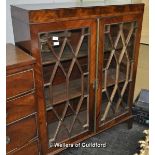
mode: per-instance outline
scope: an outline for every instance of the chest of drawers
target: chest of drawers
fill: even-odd
[[[6,51],[6,59],[7,57],[6,64],[6,95],[7,99],[6,106],[6,120],[7,124],[6,131],[6,148],[7,154],[12,155],[10,154],[19,155],[35,155],[39,154],[39,143],[38,139],[37,120],[37,105],[35,91],[35,81],[33,67],[34,69],[35,59],[33,58],[24,52],[20,49],[11,44],[7,44]]]

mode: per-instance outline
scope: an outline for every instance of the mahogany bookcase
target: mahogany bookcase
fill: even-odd
[[[16,46],[20,47],[36,59],[35,69],[35,82],[37,95],[38,115],[39,134],[41,150],[43,154],[55,154],[63,149],[53,147],[53,143],[77,143],[117,124],[122,122],[127,121],[130,128],[132,124],[132,114],[131,109],[133,101],[133,97],[136,74],[141,32],[144,4],[115,4],[107,3],[93,3],[96,5],[91,7],[91,3],[42,4],[24,5],[11,6],[12,18],[15,42]]]

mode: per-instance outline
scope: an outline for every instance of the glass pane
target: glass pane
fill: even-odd
[[[49,139],[49,147],[52,147],[52,143],[59,142],[64,142],[70,138],[74,137],[84,132],[88,131],[89,125],[88,115],[89,109],[89,104],[88,100],[89,96],[89,89],[88,85],[89,77],[89,64],[88,66],[89,58],[89,49],[90,31],[88,27],[84,28],[74,29],[55,32],[48,32],[39,34],[42,60],[43,68],[44,86],[45,94],[45,98],[47,110],[48,135]]]
[[[124,112],[128,107],[128,103],[129,85],[130,85],[132,81],[132,77],[134,58],[134,51],[135,39],[137,28],[137,24],[134,20],[133,22],[128,22],[111,24],[105,25],[104,30],[105,34],[104,35],[105,38],[103,54],[103,68],[102,79],[103,77],[102,84],[102,100],[100,122],[101,125],[105,122]]]

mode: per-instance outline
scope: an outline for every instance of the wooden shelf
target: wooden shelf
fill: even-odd
[[[69,96],[67,97],[66,87],[66,83],[61,83],[63,84],[56,85],[52,87],[53,91],[52,89],[53,95],[53,105],[55,105],[63,102],[69,99],[69,100],[80,96],[82,95],[81,88],[81,79],[78,79],[70,81],[69,86]],[[52,103],[50,103],[49,87],[45,87],[44,90],[45,88],[45,94],[46,104],[47,110],[51,108]],[[87,92],[88,82],[87,78],[88,77],[84,78],[84,95],[87,96],[88,96],[88,90]]]
[[[68,131],[71,127],[73,119],[75,115],[73,115],[73,114],[66,117],[65,118],[63,122],[63,123],[67,128],[67,129],[63,126],[61,126],[59,130],[61,130],[61,132],[58,132],[56,139],[54,141],[54,137],[58,124],[59,120],[56,121],[49,124],[48,125],[48,131],[49,143],[56,142],[61,142],[67,140],[67,139],[79,134],[87,131],[88,130],[87,117],[87,112],[88,112],[87,110],[83,110],[78,113],[78,119],[80,119],[80,120],[82,124],[81,124],[77,121],[76,120],[73,126],[72,131],[71,130],[70,135],[67,130],[68,128]]]
[[[52,86],[53,98],[53,105],[55,105],[63,102],[69,99],[73,99],[82,95],[81,88],[81,79],[78,79],[70,81],[69,88],[69,96],[67,97],[66,87],[66,83],[64,83]],[[115,79],[116,71],[115,69],[111,69],[108,71],[107,80],[107,85],[108,86],[104,87],[104,75],[103,77],[103,81],[102,85],[103,91],[108,87],[115,85]],[[50,83],[46,83],[45,86],[45,94],[46,104],[47,110],[52,108],[51,107],[52,103],[50,103],[49,87]],[[87,88],[88,84],[88,80],[87,75],[84,79],[84,95],[87,96],[88,96],[88,92]],[[124,75],[121,71],[119,74],[119,83],[124,82],[125,82],[125,73]]]
[[[105,43],[104,47],[105,45],[104,52],[110,52],[114,49],[113,48],[110,44],[111,43],[105,42]],[[118,44],[115,50],[116,51],[121,51],[123,49],[123,45],[119,44]],[[127,48],[133,48],[133,46],[132,42],[129,42]]]
[[[42,60],[42,64],[44,65],[56,63],[56,61],[57,61],[52,53],[53,52],[41,52]],[[64,51],[61,57],[61,61],[65,61],[73,59],[74,55],[69,51]],[[86,50],[80,50],[78,54],[77,58],[87,57],[88,55],[88,51]]]
[[[107,82],[106,86],[105,88],[104,83],[105,80],[104,77],[105,79],[104,74],[103,72],[103,78],[102,76],[103,80],[102,78],[103,83],[102,81],[102,86],[103,92],[106,88],[106,87],[110,87],[111,86],[115,85],[116,71],[115,69],[109,69],[107,73]],[[125,82],[126,79],[124,78],[126,78],[124,73],[122,72],[119,73],[119,78],[118,83]]]
[[[126,105],[123,105],[124,107],[121,106],[118,110],[117,112],[113,113],[112,109],[110,109],[108,114],[105,120],[102,120],[102,118],[105,112],[105,110],[107,106],[108,100],[103,99],[102,101],[101,110],[101,115],[100,119],[101,123],[100,121],[101,124],[106,122],[109,121],[115,117],[119,116],[120,115],[125,112],[127,112],[128,109],[129,111],[129,107],[128,107],[126,102]],[[115,110],[116,103],[114,102],[113,101],[111,105]]]

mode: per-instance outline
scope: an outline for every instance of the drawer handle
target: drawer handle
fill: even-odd
[[[10,142],[10,137],[8,136],[6,136],[6,144],[9,144]]]

